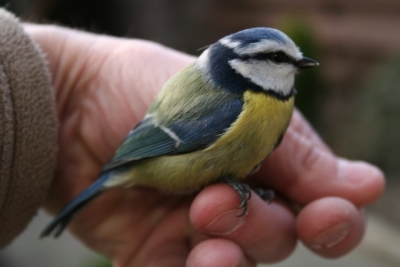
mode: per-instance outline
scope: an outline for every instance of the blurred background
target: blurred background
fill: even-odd
[[[288,34],[301,48],[304,54],[319,61],[322,66],[298,76],[297,87],[299,92],[296,101],[298,107],[338,155],[352,159],[360,159],[374,163],[384,170],[388,178],[387,189],[381,200],[368,208],[369,224],[366,238],[358,249],[342,259],[330,261],[318,258],[300,246],[289,260],[273,266],[281,267],[290,266],[400,266],[400,208],[398,204],[400,189],[399,177],[400,171],[400,0],[173,0],[27,0],[0,0],[0,5],[13,12],[24,20],[43,23],[53,23],[110,35],[152,40],[191,54],[198,55],[197,49],[214,42],[222,36],[248,27],[263,26],[279,28]],[[51,219],[40,213],[24,234],[6,249],[0,252],[0,266],[12,267],[31,266],[72,266],[93,267],[110,266],[109,262],[83,248],[67,235],[55,243],[51,240],[39,241],[37,237],[41,229]]]

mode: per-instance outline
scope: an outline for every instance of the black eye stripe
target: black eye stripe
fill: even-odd
[[[296,65],[296,60],[286,54],[282,52],[271,52],[269,53],[257,53],[257,54],[241,56],[240,59],[246,60],[250,60],[252,59],[266,61],[266,60],[273,61],[275,62],[274,57],[277,53],[282,53],[283,55],[283,59],[275,63],[286,63]]]

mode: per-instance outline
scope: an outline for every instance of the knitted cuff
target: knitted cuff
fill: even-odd
[[[5,246],[25,228],[45,199],[55,169],[57,141],[57,127],[55,103],[53,92],[50,81],[50,76],[43,56],[39,49],[25,32],[16,18],[5,10],[0,9],[0,248]]]

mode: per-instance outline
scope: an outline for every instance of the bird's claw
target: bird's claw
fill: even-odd
[[[243,211],[238,215],[236,216],[239,217],[244,216],[247,212],[248,207],[247,209],[248,202],[251,198],[251,191],[250,186],[244,183],[243,183],[236,179],[228,177],[223,180],[228,183],[239,195],[241,202],[237,209],[243,209]]]

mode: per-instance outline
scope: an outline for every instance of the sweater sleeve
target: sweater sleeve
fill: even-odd
[[[16,18],[5,10],[0,9],[0,249],[10,243],[26,226],[36,213],[46,196],[55,171],[57,143],[57,126],[55,102],[48,69],[43,55],[35,44],[25,32]]]

